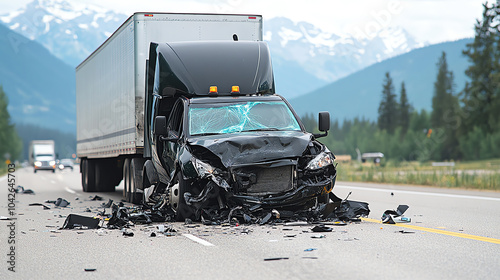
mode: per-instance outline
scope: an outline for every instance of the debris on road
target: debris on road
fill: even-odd
[[[407,234],[416,233],[411,231],[399,230],[401,231],[397,231],[398,233]]]
[[[310,229],[314,232],[332,232],[333,230],[333,229],[324,225],[317,225]]]
[[[267,258],[263,260],[266,261],[272,261],[283,260],[287,260],[290,258],[286,257],[276,257],[274,258]]]
[[[45,210],[47,210],[51,209],[51,207],[47,205],[40,203],[32,203],[28,205],[31,206],[43,206],[44,211]]]
[[[92,272],[97,270],[94,268],[85,268],[84,271],[88,272]]]
[[[402,223],[406,223],[411,222],[411,218],[406,217],[402,216],[409,207],[408,205],[399,205],[397,209],[395,210],[387,210],[383,213],[382,218],[381,217],[383,223],[391,224]]]
[[[352,201],[346,199],[351,195],[351,191],[348,195],[344,200],[341,199],[331,192],[330,192],[329,196],[333,203],[326,203],[325,208],[326,213],[331,212],[326,218],[337,218],[338,220],[345,221],[357,222],[361,221],[359,217],[367,217],[370,212],[367,202]]]
[[[63,226],[61,229],[97,229],[99,226],[100,219],[95,219],[97,218],[83,216],[75,214],[69,214],[65,221]]]
[[[91,199],[91,201],[102,201],[103,199],[103,198],[97,195],[93,196],[95,197],[90,197]]]
[[[326,235],[312,235],[311,238],[319,239],[326,238]]]
[[[58,207],[68,207],[66,206],[70,205],[70,201],[69,203],[66,199],[60,198],[56,199],[58,200],[46,200],[45,203],[51,203]]]
[[[112,206],[113,202],[112,198],[111,200],[110,198],[107,203],[102,203],[102,207],[106,208],[110,208]]]
[[[10,217],[2,216],[0,216],[0,220],[12,220]]]
[[[16,193],[29,194],[35,194],[35,192],[33,190],[29,189],[24,189],[24,187],[19,185],[15,190]]]
[[[316,248],[310,248],[306,249],[303,251],[308,252],[313,251],[318,249]]]
[[[131,231],[125,230],[127,229],[122,229],[122,232],[123,236],[129,237],[133,237],[134,235],[135,234]]]

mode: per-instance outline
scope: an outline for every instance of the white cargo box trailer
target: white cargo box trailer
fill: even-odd
[[[149,55],[150,42],[163,42],[223,40],[262,41],[262,17],[258,15],[183,14],[163,13],[135,13],[126,20],[107,40],[76,68],[77,134],[77,153],[80,160],[94,159],[91,168],[96,171],[85,171],[86,176],[82,176],[84,190],[88,180],[105,177],[98,172],[112,172],[104,166],[115,165],[113,158],[142,156],[144,149],[144,102],[146,87],[146,61]],[[111,178],[118,174],[109,174]],[[120,182],[115,179],[109,179],[115,182]]]
[[[125,154],[135,154],[140,153],[144,146],[144,116],[145,76],[146,60],[149,54],[149,48],[150,42],[165,42],[211,40],[232,40],[235,33],[240,40],[262,41],[262,17],[257,15],[176,14],[156,13],[136,13],[130,17],[96,50],[76,68],[77,131],[77,149],[78,157],[94,158],[115,157]]]

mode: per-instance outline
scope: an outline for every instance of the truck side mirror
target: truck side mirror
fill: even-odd
[[[330,128],[330,117],[329,112],[319,112],[318,118],[318,122],[319,130],[325,132],[329,130]]]
[[[330,117],[329,112],[319,112],[318,119],[318,129],[325,133],[319,134],[313,134],[315,138],[318,138],[323,137],[328,135],[328,131],[330,128]]]
[[[165,116],[156,116],[155,118],[154,129],[153,133],[157,136],[163,136],[167,135],[167,129],[166,124],[167,124]]]

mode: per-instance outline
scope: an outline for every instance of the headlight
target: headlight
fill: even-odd
[[[199,176],[204,177],[214,173],[215,168],[210,165],[195,158],[193,158],[192,162]]]
[[[49,165],[53,166],[57,163],[55,161],[51,161],[50,160]]]
[[[40,167],[42,166],[42,163],[40,161],[36,161],[34,164],[35,166]]]
[[[333,163],[333,159],[331,155],[331,154],[323,152],[322,152],[309,162],[307,166],[306,165],[306,169],[313,170],[322,168],[326,166],[334,164]]]

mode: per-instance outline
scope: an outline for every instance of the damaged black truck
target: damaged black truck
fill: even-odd
[[[316,139],[327,134],[330,124],[329,113],[319,112],[319,134],[308,133],[288,101],[276,93],[270,54],[267,44],[262,41],[262,17],[257,15],[146,14],[136,12],[99,48],[77,67],[77,152],[81,161],[82,185],[84,191],[113,191],[123,178],[125,200],[135,203],[147,203],[169,208],[178,220],[202,217],[202,212],[244,208],[249,211],[260,209],[291,211],[310,208],[327,201],[336,179],[335,156]],[[161,26],[165,34],[152,32]],[[184,32],[175,36],[167,33]],[[123,51],[115,53],[113,47]]]

